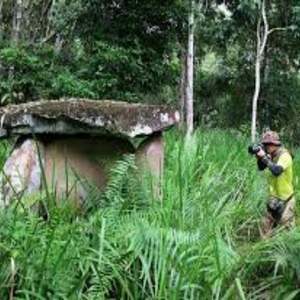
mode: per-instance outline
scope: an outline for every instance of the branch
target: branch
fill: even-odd
[[[51,7],[52,7],[52,2],[54,1],[50,0],[46,3],[46,5],[43,10],[42,16],[45,17],[48,13]]]
[[[268,35],[276,31],[283,31],[287,30],[292,29],[292,26],[287,26],[289,27],[279,27],[273,28],[268,31]]]
[[[46,36],[46,37],[41,40],[40,45],[42,45],[46,43],[55,36],[56,32],[54,31],[51,32],[51,33]]]

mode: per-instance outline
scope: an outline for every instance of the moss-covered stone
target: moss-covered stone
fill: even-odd
[[[109,135],[130,138],[149,135],[153,133],[165,130],[179,121],[179,115],[177,111],[166,106],[158,105],[131,104],[119,101],[75,99],[62,99],[60,100],[48,100],[8,106],[0,108],[0,137],[4,138],[12,135],[53,133],[51,134],[74,134],[83,133],[95,135]]]

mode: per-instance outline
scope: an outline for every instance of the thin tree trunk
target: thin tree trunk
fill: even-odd
[[[15,8],[15,12],[13,20],[12,39],[14,45],[18,45],[20,40],[21,32],[22,11],[22,0],[17,0]],[[14,75],[14,66],[9,67],[8,78],[11,81]]]
[[[42,24],[43,24],[41,32],[42,34],[40,40],[40,44],[42,44],[46,43],[51,40],[53,40],[55,45],[55,48],[56,52],[60,52],[61,50],[62,45],[62,41],[60,33],[56,31],[53,27],[52,20],[52,12],[55,8],[56,2],[55,0],[50,0],[45,4],[47,5],[43,8],[42,19]]]
[[[5,0],[0,0],[0,42],[2,41],[4,33],[3,35],[3,10],[2,12],[3,6],[3,1]]]
[[[266,46],[265,54],[264,56],[262,68],[262,72],[263,76],[262,77],[263,89],[261,95],[262,93],[262,98],[264,106],[264,123],[263,130],[266,130],[270,128],[270,120],[269,103],[269,99],[267,96],[268,84],[269,80],[270,62],[269,56],[268,46]]]
[[[22,17],[22,32],[23,36],[22,37],[25,42],[26,40],[26,43],[30,43],[31,39],[31,18],[30,19],[31,13],[31,7],[30,2],[33,2],[30,0],[23,0],[23,5],[22,14],[21,19]]]
[[[256,131],[257,111],[257,107],[258,99],[260,91],[260,73],[261,65],[260,46],[260,22],[259,22],[257,30],[257,50],[256,54],[255,71],[255,89],[252,101],[252,113],[251,132],[251,142],[255,142]]]
[[[186,53],[183,49],[181,52],[181,69],[180,88],[180,96],[179,101],[180,119],[179,128],[182,132],[184,129],[185,121],[185,117],[186,97],[186,72],[186,65],[187,61],[186,57]]]
[[[193,116],[194,112],[193,101],[193,76],[194,54],[194,16],[195,4],[195,0],[190,0],[190,4],[189,27],[188,39],[187,62],[187,71],[186,94],[186,103],[187,115],[186,119],[187,125],[187,134],[188,136],[192,134],[193,130]]]
[[[58,33],[56,34],[55,45],[55,49],[56,53],[57,53],[61,52],[63,41],[60,34]]]
[[[261,62],[263,58],[266,45],[269,33],[269,28],[266,13],[265,4],[265,0],[262,2],[261,11],[257,27],[257,48],[255,68],[255,89],[252,102],[252,111],[251,134],[251,141],[255,143],[257,120],[257,109],[260,90],[261,80]],[[263,28],[262,39],[261,36],[261,28]],[[263,21],[263,25],[261,25],[261,20]]]
[[[15,10],[15,17],[13,31],[13,41],[15,45],[18,45],[20,40],[21,32],[22,11],[22,0],[17,0]]]
[[[42,31],[43,37],[41,38],[46,39],[51,35],[52,35],[51,24],[51,12],[53,8],[53,5],[55,5],[55,1],[51,0],[49,0],[43,8],[43,12],[41,18],[42,18],[41,22],[43,26]]]

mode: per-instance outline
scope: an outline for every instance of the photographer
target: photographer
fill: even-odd
[[[267,168],[270,172],[269,183],[269,193],[270,197],[267,203],[267,208],[262,221],[262,236],[266,237],[270,236],[272,229],[279,225],[285,227],[289,228],[295,225],[295,201],[293,183],[293,176],[292,165],[293,163],[291,154],[283,147],[277,133],[273,131],[266,131],[263,135],[261,145],[252,145],[249,151],[256,155],[258,168],[261,171]]]

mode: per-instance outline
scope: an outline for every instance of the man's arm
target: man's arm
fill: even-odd
[[[267,166],[261,159],[262,158],[258,158],[257,161],[257,166],[259,171],[261,171],[265,170]]]
[[[267,167],[267,163],[263,159],[266,155],[265,151],[261,148],[260,149],[256,154],[257,162],[258,169],[261,171],[265,170]]]
[[[283,165],[281,164],[275,164],[267,155],[263,149],[259,149],[261,150],[256,154],[257,158],[258,169],[261,170],[263,170],[268,167],[268,168],[274,176],[278,176],[281,175],[284,170]]]
[[[267,168],[267,164],[265,164],[262,160],[262,158],[258,158],[257,161],[257,165],[259,170],[262,171],[266,169]]]
[[[269,167],[268,168],[274,176],[278,176],[281,175],[284,170],[282,166],[274,163],[267,155],[264,156],[257,161],[261,161],[261,164],[265,166],[264,169],[267,167]],[[263,169],[259,169],[262,170],[264,170]]]

